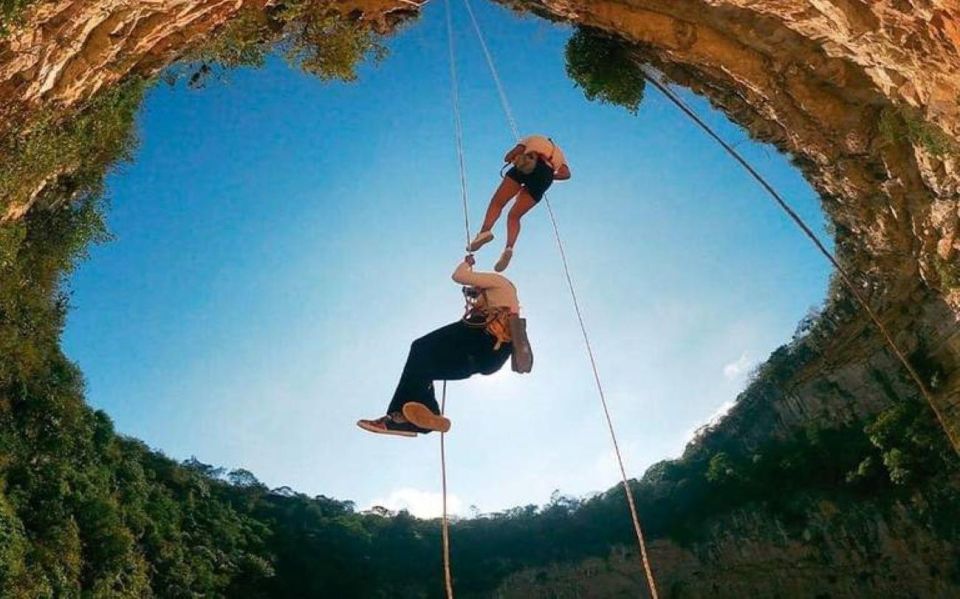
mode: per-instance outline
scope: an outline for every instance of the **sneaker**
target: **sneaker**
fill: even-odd
[[[416,402],[408,402],[404,404],[402,409],[404,418],[417,427],[424,429],[445,433],[450,430],[451,424],[450,420],[443,416],[432,412],[426,405]]]
[[[480,231],[471,243],[466,248],[468,252],[474,252],[480,249],[481,247],[494,239],[494,235],[489,231]]]
[[[494,268],[496,272],[501,272],[505,270],[508,266],[511,260],[513,252],[513,248],[508,247],[504,249],[504,250],[500,258],[495,265]]]
[[[389,435],[409,437],[416,437],[418,433],[422,432],[426,433],[431,431],[422,429],[409,422],[396,422],[391,416],[387,415],[377,419],[373,420],[362,419],[357,421],[357,426],[364,430],[374,433]]]

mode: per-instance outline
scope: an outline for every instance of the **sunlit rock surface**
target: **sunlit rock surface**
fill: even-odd
[[[38,4],[29,14],[27,25],[19,28],[0,44],[0,101],[5,115],[14,109],[35,108],[45,105],[71,106],[89,97],[103,87],[131,74],[149,76],[170,64],[245,9],[266,10],[279,3],[266,0],[57,0]],[[346,0],[330,4],[339,12],[370,21],[376,28],[386,31],[403,15],[415,11],[413,3],[402,0]]]

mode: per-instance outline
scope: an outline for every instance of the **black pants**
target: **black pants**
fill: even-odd
[[[498,350],[494,350],[496,339],[482,328],[469,326],[461,320],[438,329],[418,339],[413,342],[395,394],[387,410],[388,414],[401,411],[404,403],[411,402],[420,402],[436,413],[440,413],[433,385],[433,380],[462,380],[476,374],[493,374],[501,368],[512,352],[511,343],[504,343]]]
[[[537,203],[541,200],[548,188],[552,185],[554,178],[554,170],[542,159],[539,158],[534,169],[530,174],[524,174],[514,167],[507,171],[506,176],[523,185],[526,190]]]

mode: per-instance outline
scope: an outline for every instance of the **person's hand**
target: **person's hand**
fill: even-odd
[[[475,265],[475,259],[473,255],[474,254],[467,254],[464,259],[464,262],[471,266],[471,267]]]

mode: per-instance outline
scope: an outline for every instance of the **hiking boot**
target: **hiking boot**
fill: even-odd
[[[466,248],[468,252],[474,252],[480,249],[484,245],[494,239],[494,235],[489,231],[480,231],[471,243]]]
[[[408,402],[404,404],[402,409],[404,418],[417,427],[424,429],[446,433],[450,428],[451,424],[450,420],[440,414],[436,414],[429,409],[426,405],[416,402]]]
[[[373,433],[398,436],[411,437],[416,437],[419,432],[427,433],[431,431],[422,429],[409,422],[396,422],[389,414],[380,418],[373,420],[362,419],[357,421],[357,426],[365,430]]]
[[[504,250],[500,258],[495,265],[494,268],[496,272],[501,272],[505,270],[508,266],[511,260],[513,252],[513,248],[508,247],[504,249]]]

